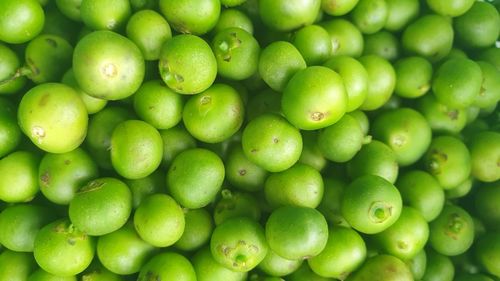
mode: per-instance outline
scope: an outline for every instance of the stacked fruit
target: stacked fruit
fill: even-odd
[[[113,281],[117,280],[242,281],[393,280],[500,281],[500,113],[496,107],[500,99],[500,49],[496,45],[500,32],[499,2],[463,0],[0,0],[0,281]]]

